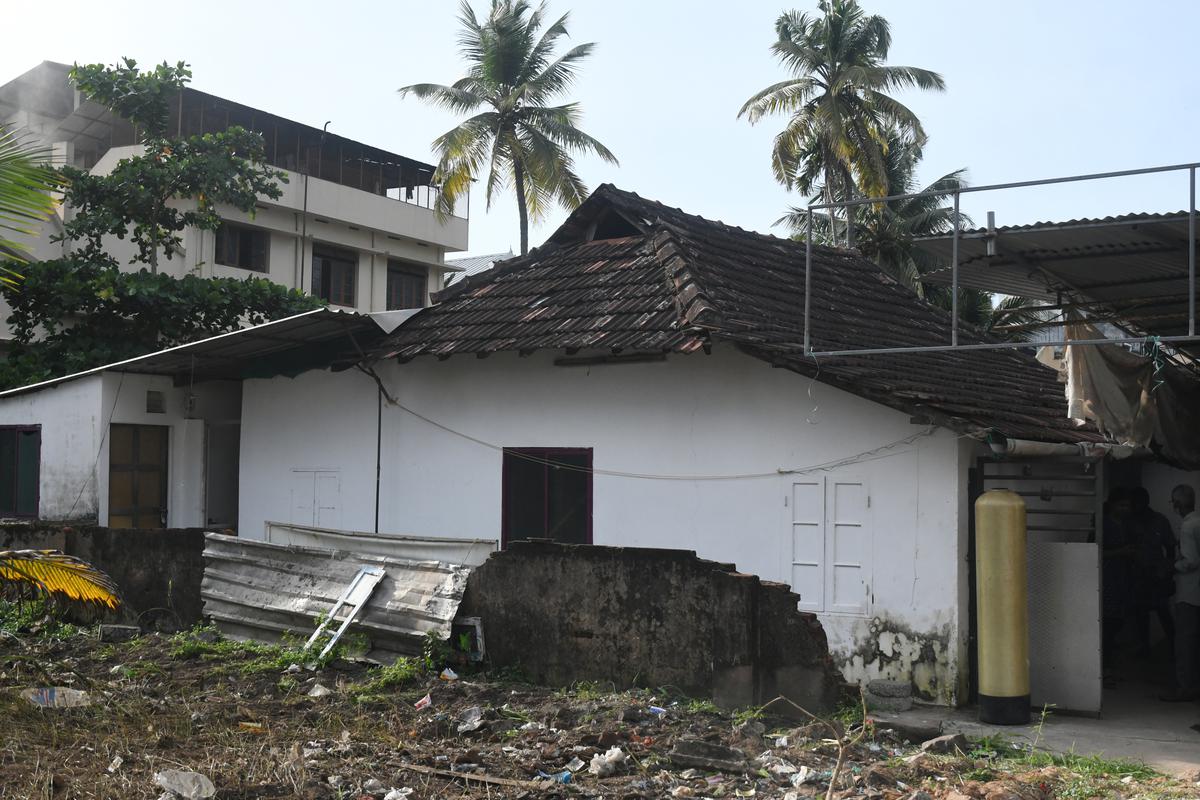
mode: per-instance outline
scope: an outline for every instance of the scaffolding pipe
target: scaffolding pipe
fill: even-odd
[[[1195,332],[1196,247],[1195,226],[1196,207],[1195,196],[1195,175],[1199,162],[1180,164],[968,187],[960,187],[953,190],[955,215],[952,248],[952,333],[950,345],[874,348],[814,352],[811,348],[811,330],[810,307],[812,260],[812,216],[814,211],[841,208],[849,215],[850,208],[862,205],[928,197],[942,197],[949,193],[941,189],[871,198],[850,199],[828,203],[810,204],[807,208],[803,353],[809,356],[837,356],[872,355],[914,352],[942,352],[961,349],[1009,349],[1025,347],[1163,342],[1191,342],[1200,339]],[[990,343],[967,345],[958,345],[957,312],[959,221],[960,193],[992,191],[1170,172],[1188,170],[1189,176],[1188,309],[1188,332],[1187,336],[1147,337],[1029,343]],[[984,235],[991,236],[995,233],[990,230]]]
[[[805,353],[811,353],[810,336],[810,323],[812,259],[812,237],[813,229],[811,208],[807,216],[805,243],[806,241],[806,256],[804,298],[803,347]]]
[[[1200,162],[1099,173],[987,185],[962,187],[954,191],[964,193],[999,190],[1113,178],[1187,170],[1194,170],[1200,166]],[[808,205],[809,210],[820,210],[900,200],[914,199],[931,196],[943,196],[949,193],[945,190],[928,190],[922,192],[892,195],[882,197],[853,199],[830,203]]]
[[[846,350],[814,351],[809,350],[805,354],[814,357],[834,357],[958,351],[1058,347],[1074,345],[1087,346],[1113,344],[1142,344],[1188,342],[1200,341],[1200,336],[1192,335],[1154,337],[1150,336],[1077,340],[1042,341],[1030,342],[994,342],[960,345],[944,345],[850,349]]]
[[[960,225],[959,220],[960,194],[956,191],[953,198],[953,228],[952,251],[952,290],[951,307],[952,319],[951,342],[952,346],[958,346],[958,288],[959,266],[959,241]]]
[[[1194,164],[1189,170],[1189,214],[1188,218],[1189,238],[1189,267],[1188,328],[1188,334],[1191,336],[1195,335],[1195,300],[1196,260],[1196,235],[1195,228],[1196,206],[1196,168]]]

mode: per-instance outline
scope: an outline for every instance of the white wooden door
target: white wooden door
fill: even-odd
[[[825,475],[792,480],[785,502],[790,508],[790,580],[793,591],[800,595],[799,609],[807,611],[861,615],[869,614],[873,531],[869,521],[870,500],[866,483],[860,479],[840,476]]]
[[[340,524],[340,472],[335,470],[297,468],[292,470],[290,492],[291,523],[314,527],[338,528]]]

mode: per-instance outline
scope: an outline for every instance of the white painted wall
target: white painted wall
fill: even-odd
[[[555,368],[552,354],[512,355],[379,365],[380,375],[401,404],[454,430],[498,446],[592,447],[596,470],[672,475],[768,473],[766,477],[735,480],[651,480],[596,474],[592,490],[595,544],[686,548],[772,580],[791,582],[791,511],[785,504],[793,479],[775,471],[823,463],[868,451],[922,431],[903,414],[760,362],[730,349],[718,348],[712,356],[672,356],[664,363]],[[848,678],[910,677],[926,695],[946,703],[961,698],[957,668],[965,649],[966,447],[952,434],[939,430],[915,443],[824,475],[866,481],[872,499],[863,523],[870,529],[872,573],[866,614],[823,614],[826,630]],[[262,538],[265,520],[305,523],[321,512],[332,528],[371,530],[375,528],[376,394],[370,378],[350,370],[244,383],[239,534]],[[383,406],[380,531],[435,536],[500,537],[502,452],[446,432],[396,407]],[[323,475],[337,502],[298,502],[311,473]],[[914,666],[933,650],[937,666]]]
[[[32,392],[0,399],[0,425],[40,425],[42,430],[40,462],[39,517],[43,520],[97,519],[106,525],[108,516],[109,423],[169,426],[168,526],[189,527],[206,525],[206,425],[234,426],[240,419],[240,384],[236,382],[210,382],[187,388],[174,386],[170,378],[137,374],[101,373]],[[146,396],[150,389],[164,392],[165,413],[147,413]],[[187,410],[189,394],[194,395],[191,412]]]
[[[39,518],[47,520],[96,518],[98,498],[93,469],[102,429],[101,405],[102,381],[99,375],[44,389],[39,392],[0,399],[0,425],[41,425]]]

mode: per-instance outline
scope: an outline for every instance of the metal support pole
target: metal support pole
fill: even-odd
[[[1189,286],[1188,293],[1188,336],[1195,336],[1196,296],[1196,232],[1195,228],[1196,220],[1196,167],[1192,166],[1189,170],[1189,207],[1188,226],[1189,234],[1188,265],[1189,273],[1188,282]]]
[[[847,249],[853,249],[855,245],[855,232],[851,206],[847,205],[843,207],[846,215],[846,241]],[[851,201],[853,198],[853,190],[851,189],[850,196]]]
[[[958,346],[958,294],[959,248],[960,218],[959,212],[960,204],[960,193],[955,190],[953,205],[952,271],[952,296],[951,300],[952,312],[952,325],[951,346]]]
[[[807,354],[811,352],[810,339],[810,318],[812,274],[812,235],[813,231],[812,218],[812,212],[811,207],[807,216],[805,241],[806,245],[806,252],[804,286],[803,352]]]
[[[926,353],[973,350],[999,350],[1048,347],[1107,345],[1116,344],[1142,344],[1149,345],[1156,341],[1163,343],[1200,342],[1200,336],[1163,336],[1156,339],[1144,336],[1079,340],[999,342],[972,343],[957,345],[903,346],[879,348],[867,348],[821,351],[808,351],[804,355],[815,357],[843,357],[896,354]]]

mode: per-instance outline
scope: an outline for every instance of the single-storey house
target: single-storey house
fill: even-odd
[[[802,608],[819,615],[844,676],[857,682],[883,676],[911,682],[918,697],[952,705],[968,700],[972,679],[972,498],[993,485],[1015,488],[1029,500],[1034,577],[1035,667],[1044,660],[1045,695],[1062,707],[1099,708],[1099,554],[1095,531],[1110,446],[1095,428],[1072,423],[1058,376],[1024,351],[975,349],[813,359],[802,348],[807,304],[814,350],[948,344],[951,318],[852,252],[813,247],[811,295],[805,302],[805,245],[711,221],[602,185],[540,248],[461,281],[389,333],[368,317],[324,311],[202,342],[72,379],[0,394],[0,431],[41,428],[38,513],[47,520],[94,514],[103,525],[142,525],[146,482],[165,481],[165,524],[233,524],[242,537],[263,538],[270,522],[355,531],[512,540],[535,537],[582,543],[688,549],[794,588]],[[166,392],[174,416],[152,416],[154,391]],[[1170,483],[1168,468],[1146,464],[1142,481]],[[984,335],[961,328],[960,344],[985,343]],[[147,457],[165,466],[143,470]],[[1069,665],[1072,687],[1060,684]]]

